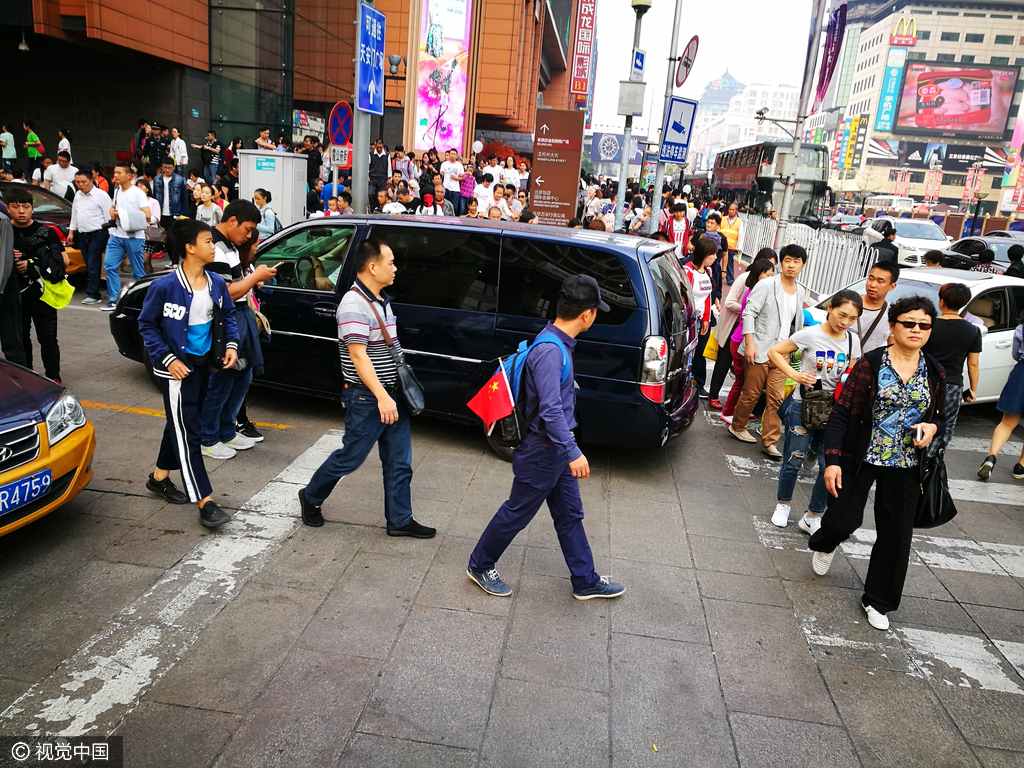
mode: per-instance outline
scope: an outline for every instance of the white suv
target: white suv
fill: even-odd
[[[881,231],[886,223],[893,225],[897,232],[894,243],[899,249],[898,262],[902,265],[919,266],[924,264],[924,253],[932,249],[941,250],[948,248],[952,241],[933,221],[926,219],[897,218],[892,216],[883,216],[871,220],[864,230],[862,237],[868,247],[882,239]]]

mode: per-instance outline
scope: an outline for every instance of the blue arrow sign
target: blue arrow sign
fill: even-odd
[[[385,15],[368,5],[360,4],[358,43],[357,88],[356,108],[361,111],[383,116],[384,104],[384,63]]]

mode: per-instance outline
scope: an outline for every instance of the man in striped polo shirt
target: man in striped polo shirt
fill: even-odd
[[[400,349],[395,317],[385,288],[393,284],[396,271],[393,253],[389,246],[378,240],[371,239],[360,243],[355,254],[357,277],[352,288],[342,299],[337,312],[340,356],[345,383],[343,398],[346,409],[344,442],[342,448],[333,452],[314,474],[309,484],[298,493],[304,524],[316,527],[324,525],[321,506],[339,481],[359,468],[377,442],[383,468],[387,530],[388,536],[434,537],[436,529],[421,525],[412,518],[410,485],[413,473],[411,463],[410,415],[398,390],[397,368],[378,318],[382,321],[396,348]]]

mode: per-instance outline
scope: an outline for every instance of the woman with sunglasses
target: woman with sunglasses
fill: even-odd
[[[929,298],[911,295],[895,302],[887,314],[894,344],[869,351],[853,368],[830,414],[825,431],[825,486],[831,496],[819,529],[810,538],[813,571],[821,577],[828,572],[836,548],[861,526],[869,491],[877,480],[874,505],[876,540],[872,548],[862,601],[870,626],[883,631],[889,628],[888,614],[899,607],[907,573],[925,449],[945,426],[945,373],[941,364],[921,349],[929,339],[937,312]]]

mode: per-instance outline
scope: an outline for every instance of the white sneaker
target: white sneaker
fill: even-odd
[[[812,515],[806,511],[798,522],[798,527],[809,535],[813,535],[821,526],[821,515]]]
[[[818,552],[814,552],[812,559],[812,566],[815,574],[822,576],[826,575],[830,567],[835,552],[828,553]]]
[[[726,424],[731,426],[733,422],[733,416],[728,416],[723,414],[719,414],[719,419]]]
[[[777,527],[783,528],[787,527],[791,508],[791,504],[779,503],[778,502],[771,518],[771,523]]]
[[[201,450],[203,456],[220,460],[225,460],[233,458],[238,452],[222,443],[218,443],[213,446],[202,446]]]
[[[883,631],[887,631],[891,625],[886,615],[869,605],[863,605],[869,624],[874,628]]]
[[[236,433],[232,439],[224,443],[225,446],[236,451],[252,449],[251,448],[256,445],[256,441],[246,437],[243,435]]]

